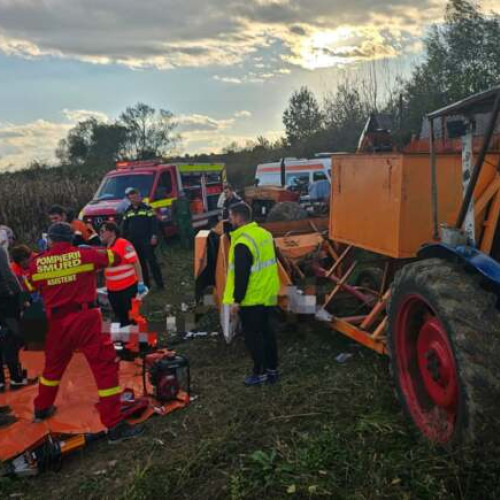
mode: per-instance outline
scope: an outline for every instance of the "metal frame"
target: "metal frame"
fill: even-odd
[[[387,354],[386,339],[384,333],[388,321],[386,312],[387,304],[390,298],[389,279],[389,274],[391,270],[391,259],[385,262],[382,282],[379,290],[374,290],[348,284],[348,280],[359,265],[358,261],[350,259],[354,246],[347,246],[341,251],[335,248],[335,242],[325,239],[323,243],[323,248],[333,260],[332,264],[327,270],[316,263],[313,267],[314,275],[318,278],[326,280],[334,285],[333,289],[326,296],[320,308],[327,312],[334,299],[342,293],[352,297],[359,302],[360,307],[367,309],[363,314],[354,316],[335,316],[328,314],[330,328],[347,336],[359,343],[381,354]],[[292,269],[303,280],[304,274],[297,264],[293,263],[280,253],[279,257],[285,269]]]
[[[481,171],[494,131],[496,122],[500,112],[500,87],[496,87],[488,91],[477,94],[446,107],[442,108],[427,115],[427,117],[430,122],[430,146],[431,168],[432,196],[432,209],[435,233],[437,232],[438,214],[438,196],[436,162],[436,155],[434,145],[434,119],[447,116],[459,114],[466,116],[470,116],[474,113],[492,111],[485,134],[482,146],[480,150],[470,177],[455,226],[457,229],[461,229],[463,225],[473,197],[474,190],[477,184]]]

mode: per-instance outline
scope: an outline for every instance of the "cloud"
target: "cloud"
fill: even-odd
[[[0,170],[25,168],[34,160],[50,163],[55,163],[55,150],[60,140],[66,137],[70,129],[78,122],[93,117],[101,121],[108,122],[112,119],[101,111],[78,109],[65,109],[60,112],[64,121],[56,122],[39,119],[25,124],[0,123]],[[250,140],[250,136],[236,136],[233,131],[239,122],[251,118],[252,114],[249,110],[240,110],[227,117],[217,118],[202,114],[179,115],[174,118],[178,124],[178,130],[182,135],[183,140],[181,146],[182,150],[191,153],[216,151],[233,141],[244,142]]]
[[[216,75],[213,78],[213,79],[224,83],[235,84],[241,84],[243,83],[243,79],[234,77],[227,77]]]
[[[84,121],[91,118],[95,118],[99,121],[104,122],[109,122],[110,120],[108,115],[102,112],[98,111],[87,110],[81,109],[72,109],[63,108],[62,113],[69,121],[77,123],[77,122]]]
[[[234,119],[230,118],[226,119],[216,119],[206,115],[196,114],[189,115],[181,115],[175,118],[178,125],[178,129],[180,133],[184,135],[186,132],[190,133],[213,131],[220,131],[225,129],[234,123]]]
[[[416,8],[414,0],[359,0],[353,3],[342,0],[193,0],[186,2],[175,0],[120,0],[17,0],[0,0],[0,51],[12,56],[31,58],[48,57],[69,58],[96,64],[119,64],[135,69],[154,68],[164,70],[181,67],[233,67],[242,63],[254,64],[253,57],[259,54],[264,60],[271,61],[278,51],[282,59],[293,65],[311,69],[380,58],[394,57],[415,46],[415,38],[420,38],[428,23],[441,20],[446,0],[422,0]],[[223,83],[241,84],[240,76],[219,75],[214,78]],[[497,0],[486,0],[485,6],[500,11]],[[245,80],[255,82],[267,79],[263,75]],[[279,76],[274,62],[273,76]]]
[[[234,134],[234,129],[237,127],[240,120],[245,120],[251,117],[252,113],[247,110],[238,110],[231,116],[223,118],[216,118],[200,114],[181,115],[175,118],[179,125],[178,129],[182,136],[182,141],[181,150],[191,153],[195,152],[213,152],[221,150],[224,146],[236,140],[250,140],[251,136],[238,136]]]
[[[70,129],[78,122],[93,117],[105,122],[109,121],[109,117],[104,112],[80,109],[73,110],[64,108],[62,112],[65,122],[57,122],[40,119],[27,123],[22,124],[4,123],[0,122],[0,170],[24,168],[34,160],[50,163],[55,163],[55,150],[60,140],[65,138]]]
[[[242,110],[235,113],[234,112],[234,117],[239,118],[249,118],[253,115],[252,114],[250,111],[246,110]]]
[[[34,160],[50,162],[54,160],[54,152],[60,139],[66,136],[73,124],[63,123],[56,123],[40,119],[29,123],[23,124],[0,123],[0,136],[2,139],[0,142],[0,169],[5,170],[25,167]]]

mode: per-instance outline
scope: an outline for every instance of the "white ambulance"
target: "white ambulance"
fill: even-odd
[[[331,154],[327,158],[320,154],[318,158],[308,159],[285,158],[277,162],[258,164],[256,171],[255,177],[257,186],[274,185],[281,185],[281,172],[282,162],[284,162],[285,170],[285,187],[289,188],[293,190],[301,187],[307,191],[308,186],[314,182],[324,180],[331,182]]]

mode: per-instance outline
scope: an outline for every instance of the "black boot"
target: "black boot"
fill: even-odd
[[[0,417],[0,428],[6,426],[10,425],[18,420],[14,415],[8,414],[1,414]]]
[[[108,444],[114,444],[130,439],[134,438],[140,435],[144,432],[144,427],[141,425],[130,425],[125,421],[121,421],[116,425],[108,430]]]
[[[34,421],[36,422],[40,422],[49,418],[55,414],[57,408],[53,405],[43,410],[41,410],[35,409],[34,416]]]
[[[20,363],[17,363],[9,366],[10,378],[10,390],[17,390],[29,385],[34,382],[30,381],[27,376],[27,371],[23,369]]]

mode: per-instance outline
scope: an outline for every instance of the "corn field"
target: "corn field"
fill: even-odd
[[[47,212],[51,205],[57,204],[74,209],[76,213],[91,199],[98,186],[103,174],[106,170],[79,171],[75,168],[39,168],[13,173],[0,174],[0,224],[6,224],[13,229],[19,243],[25,243],[33,245],[47,228],[49,224]]]

